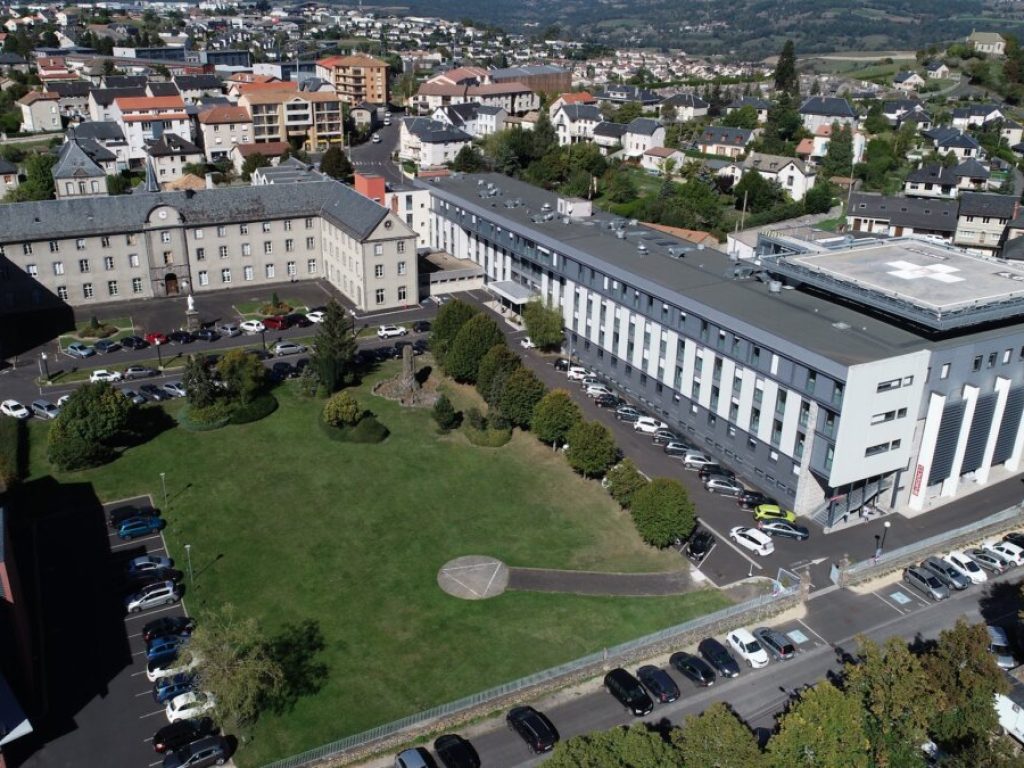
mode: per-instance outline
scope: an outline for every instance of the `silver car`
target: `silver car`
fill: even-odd
[[[31,403],[30,409],[34,415],[44,419],[51,420],[57,418],[60,412],[59,407],[46,400],[39,399]]]
[[[295,354],[300,354],[306,352],[307,348],[303,345],[288,341],[279,341],[272,348],[272,354],[278,357]]]
[[[911,566],[904,571],[903,578],[906,583],[926,596],[938,601],[948,598],[950,594],[948,587],[932,571],[916,566]]]
[[[237,323],[227,322],[229,323],[222,323],[216,327],[216,331],[222,335],[222,336],[232,338],[240,335],[241,331]]]
[[[710,493],[716,493],[726,496],[737,497],[745,491],[744,487],[736,481],[727,477],[721,476],[710,476],[704,484],[706,490]]]
[[[1017,662],[1012,652],[1006,631],[1001,626],[988,625],[987,629],[989,636],[988,651],[994,655],[998,666],[1002,669],[1012,669],[1017,666]]]
[[[941,581],[949,587],[956,590],[962,590],[967,588],[971,584],[970,580],[949,563],[937,557],[933,556],[928,558],[921,563],[921,568],[929,570],[940,578]]]

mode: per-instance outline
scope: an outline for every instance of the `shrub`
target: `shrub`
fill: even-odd
[[[691,534],[695,526],[694,510],[693,505],[684,487],[677,481],[666,478],[656,478],[633,494],[630,509],[636,527],[642,539],[647,543],[660,548],[667,547],[678,539],[685,539]]]
[[[272,394],[263,394],[244,404],[240,404],[233,408],[230,418],[230,423],[236,425],[254,422],[262,419],[273,413],[278,408],[278,402]]]
[[[87,440],[72,430],[58,418],[51,425],[48,437],[48,460],[63,471],[75,471],[101,465],[113,459],[115,454],[112,448],[101,442]]]
[[[598,422],[581,421],[572,427],[567,435],[569,446],[567,456],[570,466],[585,477],[600,477],[615,463],[617,451],[612,434],[604,425]]]
[[[510,441],[512,434],[511,428],[504,428],[486,427],[480,430],[468,424],[462,428],[468,440],[474,445],[481,447],[486,447],[495,448],[503,446]]]
[[[231,422],[232,416],[231,409],[226,403],[218,402],[204,408],[198,408],[187,405],[180,410],[176,417],[178,423],[186,430],[196,432],[216,430],[225,426]]]
[[[319,417],[318,423],[322,432],[332,441],[367,444],[379,443],[385,440],[389,435],[389,430],[372,414],[367,414],[356,424],[351,426],[345,425],[338,427],[332,426]]]
[[[632,498],[636,492],[647,485],[648,481],[639,471],[632,459],[625,459],[610,470],[606,476],[606,487],[609,493],[616,502],[626,509],[630,507]]]
[[[359,421],[363,413],[363,409],[353,396],[348,391],[341,391],[332,395],[325,405],[323,411],[323,418],[325,422],[335,427],[344,425],[353,426]]]
[[[447,432],[458,426],[458,415],[448,397],[442,394],[435,403],[432,413],[433,418],[442,432]]]
[[[557,444],[565,442],[568,434],[572,427],[581,421],[581,413],[579,408],[566,390],[559,389],[548,392],[535,406],[531,424],[531,428],[538,439],[549,444]]]
[[[444,364],[446,372],[458,381],[466,383],[475,383],[482,359],[493,346],[504,343],[504,336],[496,321],[481,313],[468,320],[460,329],[444,355]]]
[[[27,455],[27,428],[24,421],[15,419],[3,418],[0,422],[0,491],[12,488],[25,474]]]
[[[482,430],[486,429],[486,420],[480,410],[474,407],[470,407],[466,413],[466,422],[472,429]]]

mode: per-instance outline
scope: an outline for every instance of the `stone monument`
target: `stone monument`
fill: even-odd
[[[190,332],[194,332],[200,329],[200,324],[199,315],[195,307],[194,296],[190,293],[187,297],[186,316],[186,324],[185,328]]]

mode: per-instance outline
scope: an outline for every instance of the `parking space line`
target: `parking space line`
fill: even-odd
[[[147,653],[146,649],[142,649],[142,650],[132,653],[133,657],[145,654]]]
[[[159,536],[146,536],[148,537],[139,538],[124,542],[120,544],[111,544],[110,548],[112,552],[122,548],[135,546],[144,542],[159,538]]]
[[[737,553],[744,559],[759,570],[763,570],[763,566],[758,563],[746,555],[738,546],[734,545],[731,541],[709,525],[704,518],[699,518],[699,524],[708,529],[718,538]]]
[[[143,691],[143,692],[135,694],[136,698],[144,696],[150,696],[152,695],[152,691]]]
[[[148,618],[156,614],[173,610],[179,608],[178,604],[172,604],[146,610],[126,616],[124,621],[129,621],[142,618]]]
[[[911,611],[905,611],[898,606],[893,604],[879,594],[877,593],[871,593],[881,601],[887,606],[891,608],[901,615],[905,615]]]
[[[801,619],[797,619],[797,622],[825,644],[828,644],[828,641]]]
[[[139,716],[139,719],[145,719],[154,716],[162,714],[166,714],[166,710],[162,709],[150,713]]]
[[[137,677],[141,675],[145,675],[148,671],[144,669],[143,670],[136,672],[131,673],[131,677]]]

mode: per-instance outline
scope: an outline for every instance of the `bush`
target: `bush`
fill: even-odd
[[[632,459],[625,459],[610,470],[606,475],[605,486],[614,500],[627,510],[630,506],[632,498],[636,492],[647,485],[648,481],[639,471]]]
[[[486,420],[480,410],[475,407],[470,407],[466,413],[466,423],[472,428],[478,430],[482,430],[486,429]]]
[[[685,539],[691,534],[695,526],[694,510],[693,505],[684,487],[677,481],[666,478],[656,478],[633,494],[630,510],[637,529],[642,539],[650,545],[661,548],[667,547],[678,539]]]
[[[495,321],[481,313],[468,320],[459,330],[444,355],[445,372],[461,383],[475,383],[482,359],[493,346],[504,343],[504,335]]]
[[[600,477],[615,463],[617,451],[612,434],[603,424],[593,421],[580,421],[569,430],[567,437],[569,447],[567,455],[570,466],[585,477]]]
[[[372,414],[366,414],[356,425],[344,425],[337,427],[332,426],[319,417],[318,422],[322,432],[330,439],[339,442],[370,444],[383,442],[390,434],[388,429]]]
[[[272,394],[262,394],[246,404],[238,404],[232,411],[230,417],[230,423],[236,425],[254,422],[262,419],[273,413],[278,408],[278,402]]]
[[[0,422],[0,492],[14,486],[25,474],[27,458],[27,427],[24,421],[6,418],[2,418]]]
[[[187,405],[180,410],[176,417],[178,423],[186,430],[196,432],[216,430],[225,426],[231,422],[232,415],[230,407],[221,401],[205,408],[197,408]]]
[[[452,404],[446,395],[441,394],[435,404],[432,412],[432,416],[441,431],[445,433],[458,426],[459,417]]]
[[[363,413],[363,409],[355,398],[348,391],[341,391],[332,395],[325,405],[323,411],[323,420],[332,426],[337,427],[345,425],[352,426],[358,423]]]
[[[90,325],[83,329],[79,335],[83,338],[90,338],[103,339],[115,334],[118,330],[115,326],[107,325],[100,325],[94,326]]]
[[[462,428],[468,440],[474,445],[481,447],[497,448],[503,446],[509,442],[512,436],[512,432],[511,428],[505,428],[487,427],[479,429],[467,424]]]
[[[63,471],[75,471],[101,465],[113,459],[116,454],[112,448],[100,442],[87,440],[67,428],[66,424],[58,419],[51,424],[48,440],[48,460]]]

